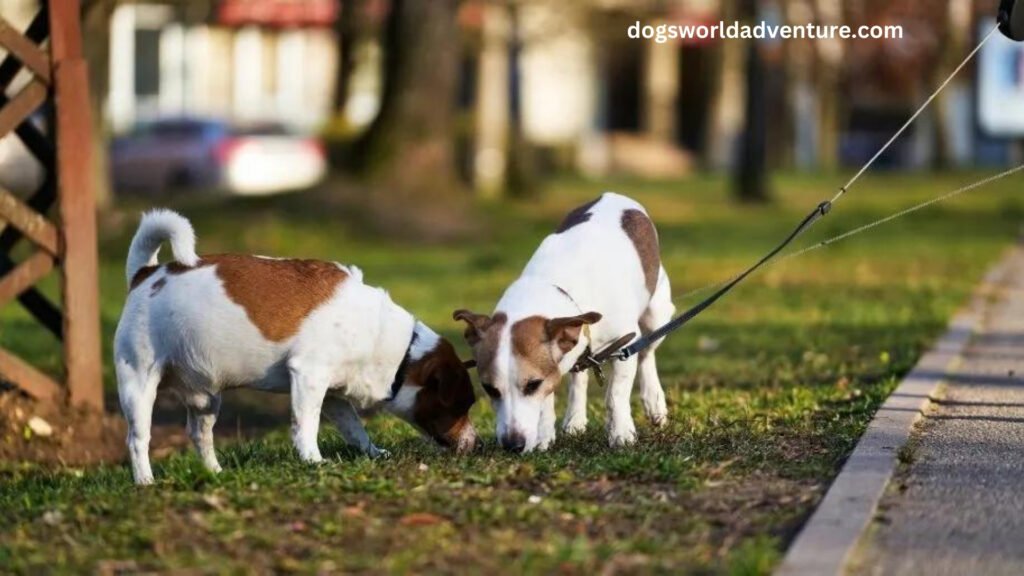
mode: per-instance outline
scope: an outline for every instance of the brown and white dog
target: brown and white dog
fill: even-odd
[[[570,212],[556,232],[544,240],[516,281],[510,285],[490,316],[457,309],[453,318],[467,322],[465,336],[473,351],[481,382],[497,412],[497,434],[502,447],[515,452],[547,449],[555,438],[554,389],[588,347],[595,351],[628,333],[648,334],[674,315],[669,280],[661,264],[656,229],[642,206],[630,198],[607,192],[601,197]],[[606,393],[608,438],[612,447],[634,443],[636,432],[630,409],[630,396],[634,379],[638,379],[643,406],[650,421],[658,427],[666,421],[667,410],[652,347],[637,357],[610,364],[610,378]],[[585,430],[587,423],[586,406],[587,373],[572,373],[563,430],[570,434]]]
[[[146,213],[130,247],[126,269],[130,290],[116,333],[114,354],[120,402],[129,427],[128,444],[135,481],[141,485],[154,481],[148,454],[153,406],[159,386],[178,392],[188,410],[188,431],[207,469],[219,472],[212,434],[223,389],[242,386],[291,394],[293,442],[301,458],[312,463],[323,460],[316,441],[322,409],[332,419],[346,441],[371,456],[385,454],[370,441],[357,411],[383,406],[438,442],[463,452],[473,448],[476,436],[467,414],[475,400],[470,376],[451,344],[393,302],[384,290],[363,284],[360,270],[330,262],[237,255],[196,256],[194,231],[188,220],[169,210]],[[159,266],[156,259],[163,242],[170,242],[175,260]]]

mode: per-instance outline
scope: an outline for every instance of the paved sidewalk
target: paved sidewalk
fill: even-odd
[[[854,556],[851,573],[862,575],[1024,575],[1024,250],[1017,248],[986,309],[981,331],[976,333],[961,362],[946,378],[946,387],[927,412],[910,443],[900,455],[905,463],[891,482],[873,521]]]

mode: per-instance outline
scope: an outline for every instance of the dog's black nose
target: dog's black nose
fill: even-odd
[[[506,435],[501,438],[501,446],[507,451],[514,453],[521,453],[525,450],[526,444],[525,438],[521,433],[515,432],[514,433]]]

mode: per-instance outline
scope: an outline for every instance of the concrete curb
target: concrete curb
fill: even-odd
[[[792,544],[775,574],[779,576],[811,576],[838,575],[843,573],[862,534],[872,519],[879,501],[897,465],[899,451],[908,441],[914,426],[943,382],[948,371],[955,368],[972,336],[983,320],[991,290],[1010,270],[1021,249],[1016,247],[989,270],[966,307],[953,317],[946,332],[930,351],[926,353],[880,408],[818,507]]]

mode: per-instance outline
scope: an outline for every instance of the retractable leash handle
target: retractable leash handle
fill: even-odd
[[[1008,38],[1015,41],[1024,41],[1024,0],[1002,0],[999,7],[997,19],[999,24],[999,30]]]

